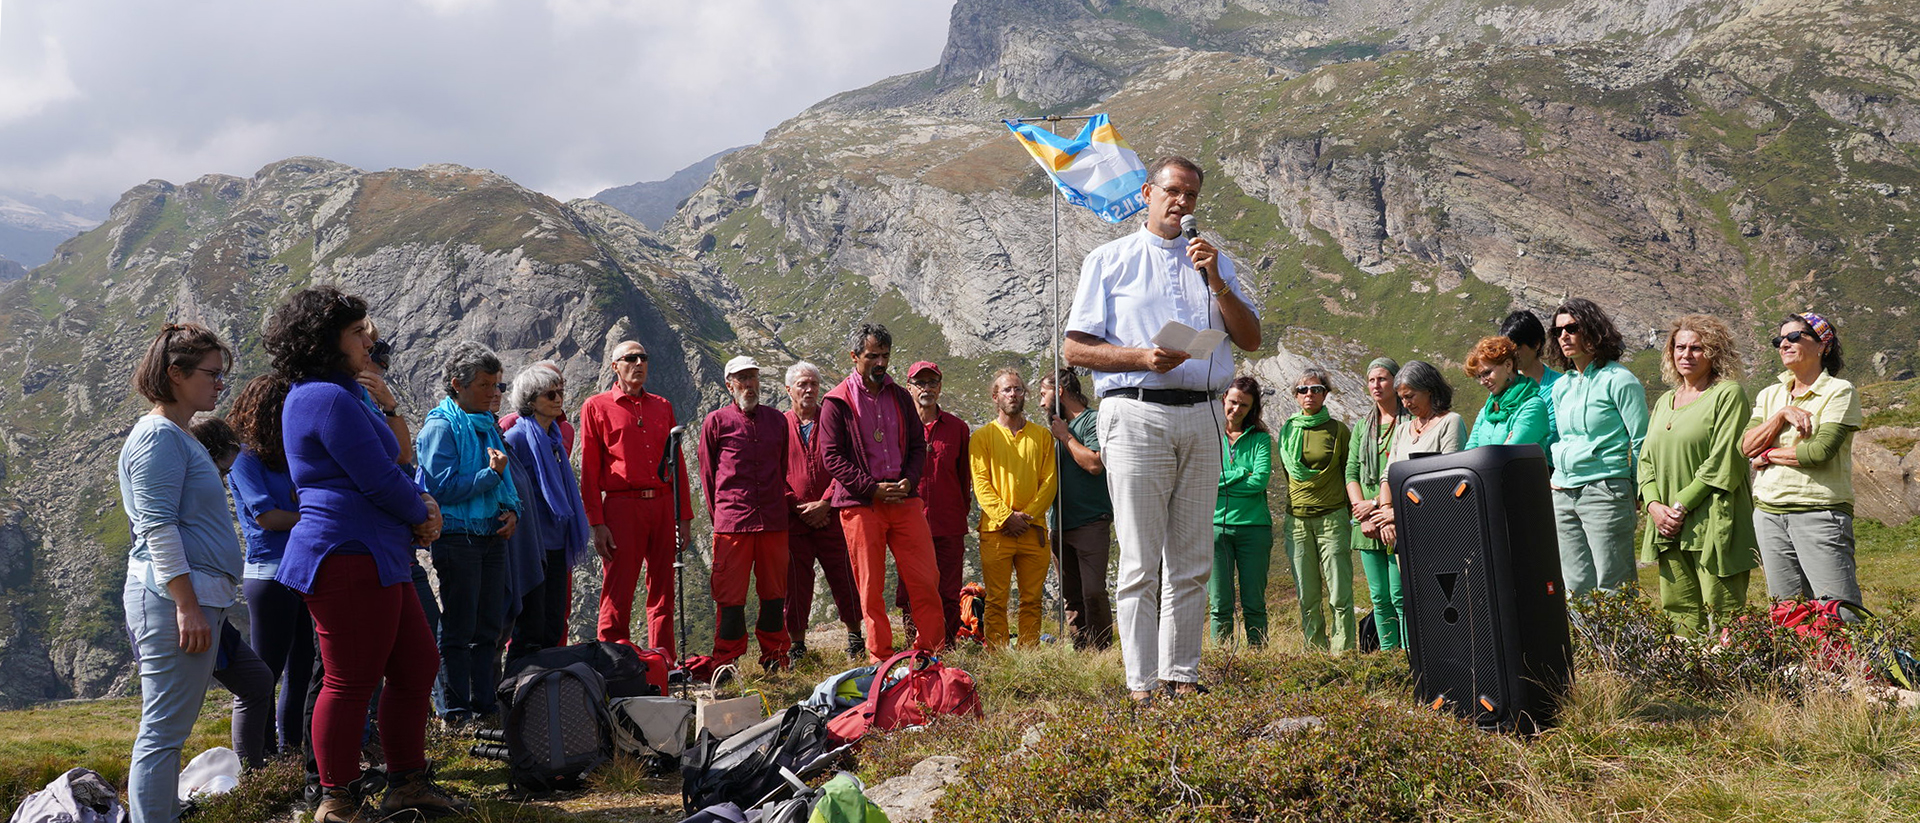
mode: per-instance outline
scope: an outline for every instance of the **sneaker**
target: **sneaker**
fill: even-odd
[[[423,768],[390,775],[390,785],[380,805],[380,813],[390,816],[407,811],[413,811],[427,817],[469,814],[472,810],[471,803],[448,793],[434,782],[429,770]]]
[[[372,823],[374,816],[365,814],[361,798],[349,789],[344,787],[323,788],[320,800],[313,813],[313,823]]]

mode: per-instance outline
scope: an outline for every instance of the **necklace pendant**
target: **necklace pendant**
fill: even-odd
[[[875,429],[874,436],[876,442],[884,442],[884,431],[880,429]]]

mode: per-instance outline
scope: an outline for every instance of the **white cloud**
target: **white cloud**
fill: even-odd
[[[152,177],[181,181],[212,172],[247,175],[266,163],[293,155],[319,155],[372,170],[443,161],[490,168],[559,197],[585,196],[602,187],[662,177],[721,148],[757,141],[765,131],[827,96],[938,62],[952,0],[718,0],[694,3],[641,0],[511,0],[339,0],[308,4],[223,0],[163,4],[81,0],[5,0],[5,27],[0,29],[0,188],[27,188],[79,198],[108,197]]]

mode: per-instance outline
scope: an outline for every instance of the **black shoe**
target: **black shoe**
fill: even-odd
[[[848,657],[853,660],[860,660],[866,657],[865,639],[862,632],[858,630],[851,630],[848,635],[846,650]]]
[[[789,661],[796,662],[804,658],[808,651],[806,644],[803,640],[796,640],[791,645],[787,656]]]

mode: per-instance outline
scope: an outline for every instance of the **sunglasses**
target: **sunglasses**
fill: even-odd
[[[1328,392],[1328,388],[1323,385],[1302,385],[1293,387],[1295,395],[1324,394]]]
[[[1581,324],[1576,322],[1554,327],[1550,330],[1551,336],[1556,338],[1565,334],[1573,334],[1577,335],[1581,333]]]
[[[616,359],[620,362],[624,362],[630,364],[648,362],[649,358],[647,353],[643,352],[633,352]]]
[[[1777,349],[1785,342],[1797,343],[1810,342],[1816,339],[1816,335],[1809,331],[1795,330],[1782,335],[1777,335],[1771,338],[1771,347]]]
[[[564,397],[564,390],[556,389],[547,391],[542,393],[541,397],[551,401],[560,402]]]

